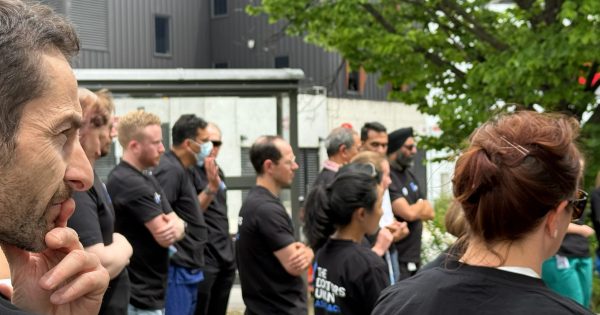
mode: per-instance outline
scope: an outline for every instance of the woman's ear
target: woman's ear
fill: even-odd
[[[565,201],[560,202],[558,206],[554,209],[548,212],[546,221],[545,226],[545,230],[548,235],[552,238],[557,238],[559,234],[559,230],[561,221],[561,219],[569,214],[567,209],[568,201],[564,200]]]
[[[361,222],[365,220],[366,216],[366,212],[364,207],[361,207],[356,210],[353,215],[354,219],[358,221],[356,222]]]

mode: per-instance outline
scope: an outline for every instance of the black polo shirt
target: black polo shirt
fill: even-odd
[[[125,161],[121,161],[110,173],[107,183],[107,189],[112,199],[115,212],[115,231],[124,235],[133,246],[133,255],[127,268],[131,284],[131,291],[130,304],[141,309],[163,309],[167,282],[169,256],[168,249],[161,246],[155,241],[150,231],[146,228],[145,223],[164,213],[168,215],[172,210],[158,181],[150,174],[142,173]]]
[[[162,188],[173,210],[179,217],[187,223],[186,232],[184,238],[175,244],[177,251],[171,258],[171,263],[183,267],[190,269],[198,269],[204,267],[204,247],[207,240],[207,228],[203,213],[200,208],[199,202],[196,194],[191,175],[183,166],[179,158],[175,155],[173,151],[169,151],[162,156],[159,165],[154,173]]]
[[[227,193],[224,172],[218,167],[219,177],[223,182],[204,214],[205,219],[208,227],[208,241],[205,252],[206,269],[211,268],[219,270],[233,269],[235,265],[233,243],[229,231],[229,227],[227,201]],[[195,165],[188,170],[192,174],[196,193],[198,194],[205,189],[208,184],[205,168]]]
[[[389,188],[392,204],[396,199],[405,198],[409,205],[416,203],[418,199],[425,198],[418,181],[412,172],[406,169],[402,171],[392,168],[390,173],[392,182]],[[396,219],[402,222],[407,222],[410,233],[407,237],[395,243],[398,253],[399,261],[404,262],[420,262],[421,239],[423,226],[421,220],[412,221],[408,221],[396,215]]]
[[[314,309],[316,315],[341,314],[353,315],[370,314],[381,291],[389,285],[388,267],[384,261],[369,248],[349,240],[341,240],[329,239],[317,253],[313,267],[315,277],[314,288]]]
[[[250,190],[242,205],[238,220],[238,237],[236,244],[237,264],[241,282],[242,294],[246,307],[246,315],[259,314],[307,314],[306,295],[306,290],[303,278],[291,275],[287,272],[273,253],[295,242],[292,222],[280,200],[263,187],[257,186]]]
[[[68,221],[68,226],[72,228],[78,233],[80,242],[85,247],[101,244],[107,246],[113,244],[113,238],[115,218],[114,210],[107,191],[104,185],[96,173],[94,171],[94,182],[92,187],[86,192],[74,192],[73,196],[76,206],[75,211]],[[130,289],[129,280],[126,267],[122,272],[110,281],[108,288],[104,295],[101,308],[99,314],[126,314],[129,301],[129,293]]]

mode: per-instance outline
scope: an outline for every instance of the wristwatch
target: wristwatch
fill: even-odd
[[[206,186],[204,190],[202,191],[206,194],[210,196],[212,196],[216,194],[218,192],[216,191],[211,190],[209,186]]]

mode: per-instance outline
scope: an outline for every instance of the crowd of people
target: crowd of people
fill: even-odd
[[[12,0],[0,0],[0,173],[3,179],[0,185],[0,242],[10,268],[11,286],[0,284],[0,314],[225,314],[237,267],[247,314],[307,314],[310,300],[316,314],[590,314],[592,267],[588,239],[595,232],[581,220],[588,197],[582,186],[584,159],[576,144],[579,124],[565,115],[521,111],[497,116],[473,131],[468,146],[457,161],[452,182],[455,199],[446,216],[447,229],[459,239],[436,259],[423,267],[420,256],[423,221],[434,219],[434,210],[412,168],[417,150],[413,128],[401,128],[389,133],[380,122],[366,122],[358,132],[348,125],[333,129],[325,141],[328,159],[303,204],[303,221],[307,244],[297,239],[291,219],[278,195],[292,184],[298,167],[292,147],[280,136],[268,135],[257,138],[250,149],[250,161],[256,172],[256,184],[247,194],[240,209],[235,245],[229,232],[226,177],[216,161],[223,141],[219,126],[193,114],[181,115],[172,127],[172,148],[164,148],[160,117],[138,109],[115,120],[115,106],[109,91],[79,89],[68,60],[79,51],[78,38],[71,24],[44,5]],[[122,158],[104,184],[92,169],[98,159],[108,154],[115,136],[123,150]],[[593,223],[600,227],[600,188],[592,194]]]

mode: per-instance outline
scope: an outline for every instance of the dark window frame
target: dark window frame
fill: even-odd
[[[228,4],[228,0],[211,0],[211,17],[214,18],[219,18],[228,16],[229,9]],[[225,10],[224,13],[216,14],[215,11],[217,7],[216,8],[215,2],[217,1],[224,1],[225,6]]]
[[[281,56],[276,56],[274,59],[274,68],[278,69],[285,68],[290,68],[290,59],[288,55],[283,55]],[[285,60],[285,66],[281,66],[281,63],[278,67],[278,63],[280,63]]]
[[[172,16],[165,14],[155,14],[153,21],[154,27],[153,46],[153,52],[155,57],[168,57],[166,58],[172,57],[173,53],[172,36],[173,31],[172,22]],[[167,27],[166,34],[168,36],[167,41],[167,52],[158,52],[158,48],[157,19],[165,19],[167,23]]]

